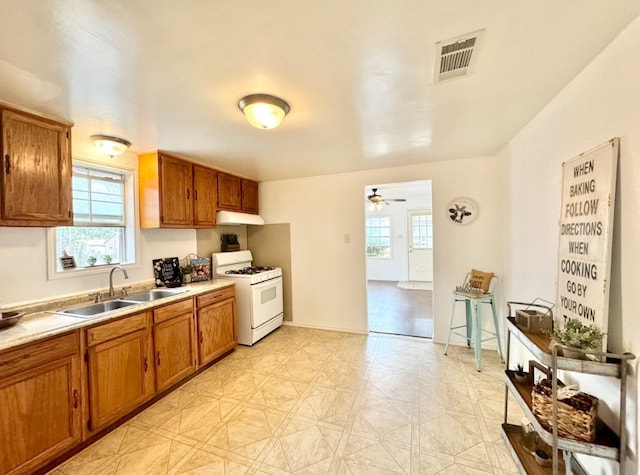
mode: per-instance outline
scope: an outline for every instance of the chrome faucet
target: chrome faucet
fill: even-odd
[[[122,270],[125,279],[128,279],[128,275],[126,269],[119,265],[115,265],[110,271],[109,278],[109,290],[108,297],[111,298],[115,297],[115,291],[113,285],[113,275],[115,270],[118,269]]]

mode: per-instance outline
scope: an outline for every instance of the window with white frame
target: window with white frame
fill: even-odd
[[[366,241],[367,257],[374,258],[391,258],[391,218],[388,216],[370,216],[366,218]]]
[[[412,239],[412,249],[433,249],[433,233],[432,214],[430,213],[411,213]]]
[[[74,161],[72,183],[74,226],[55,228],[53,249],[55,253],[56,273],[63,271],[58,258],[65,253],[75,258],[77,269],[91,269],[99,265],[135,263],[135,242],[133,188],[133,174],[128,171],[103,167]]]

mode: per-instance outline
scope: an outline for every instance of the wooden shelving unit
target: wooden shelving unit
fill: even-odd
[[[503,438],[522,474],[551,473],[555,475],[566,472],[565,464],[572,466],[572,454],[579,453],[618,461],[620,468],[620,473],[624,473],[624,467],[626,459],[626,430],[624,423],[626,416],[626,392],[627,362],[636,356],[630,353],[620,354],[597,352],[588,352],[589,359],[582,360],[558,356],[558,352],[563,346],[558,344],[551,345],[550,337],[539,334],[531,334],[516,325],[514,316],[508,316],[507,321],[507,366],[510,360],[511,336],[515,337],[520,344],[529,350],[538,361],[549,369],[555,394],[558,387],[562,385],[557,376],[557,371],[561,370],[616,378],[620,379],[620,416],[616,432],[598,418],[596,422],[596,439],[592,442],[585,442],[559,436],[557,432],[557,421],[552,423],[552,430],[547,430],[535,417],[532,410],[531,383],[517,383],[513,371],[507,368],[504,375],[505,389],[505,405],[503,431]],[[537,432],[541,441],[550,446],[553,462],[551,467],[541,467],[521,444],[521,427],[507,424],[509,392],[512,395]],[[509,307],[514,304],[525,305],[511,301]],[[565,461],[559,454],[564,454]],[[558,403],[554,397],[553,404]]]

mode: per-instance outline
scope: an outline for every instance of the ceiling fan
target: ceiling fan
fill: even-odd
[[[382,208],[383,203],[387,205],[391,202],[406,202],[406,199],[387,199],[377,193],[378,188],[372,188],[372,194],[368,195],[367,199],[369,203],[369,209],[372,211],[376,211]]]

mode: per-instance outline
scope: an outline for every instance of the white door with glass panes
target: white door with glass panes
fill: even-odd
[[[420,210],[422,211],[409,211],[408,216],[408,245],[409,281],[418,281],[429,282],[433,281],[433,230],[432,215],[431,211]]]

